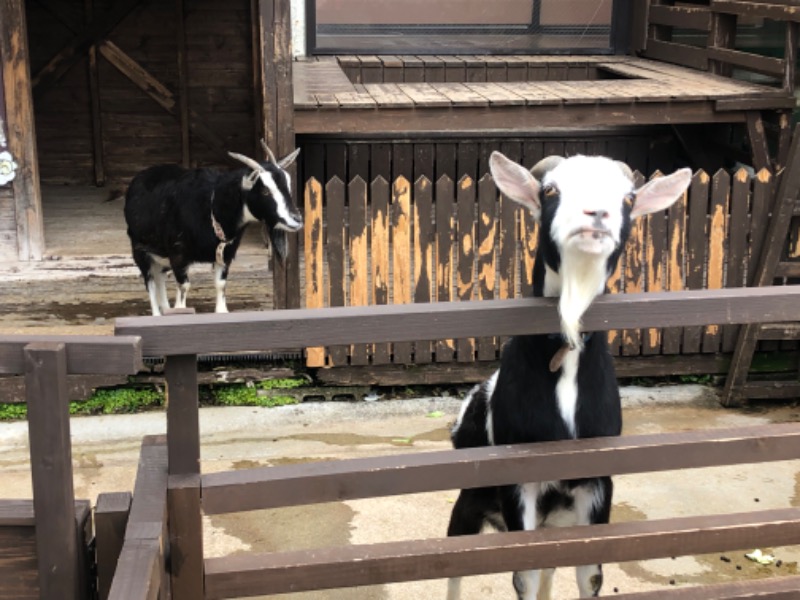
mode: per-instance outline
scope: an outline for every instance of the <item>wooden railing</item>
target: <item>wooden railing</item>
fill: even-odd
[[[790,93],[794,90],[800,15],[795,4],[790,2],[770,2],[766,0],[711,0],[693,3],[676,3],[670,0],[649,0],[645,41],[639,43],[642,55],[649,58],[729,76],[734,68],[766,76],[772,79],[777,86]],[[748,19],[768,19],[784,23],[782,56],[778,58],[735,49],[737,24]],[[685,32],[689,30],[706,37],[704,45],[690,45],[672,37],[675,29]]]
[[[800,543],[800,509],[792,508],[743,514],[719,515],[541,531],[389,543],[270,554],[204,558],[201,515],[336,500],[510,483],[525,480],[581,477],[800,458],[800,428],[795,423],[745,429],[571,441],[511,447],[485,448],[201,474],[196,355],[243,350],[267,350],[289,346],[340,345],[552,332],[558,330],[557,308],[552,299],[516,299],[453,303],[330,308],[219,315],[183,315],[119,319],[116,334],[140,336],[146,355],[164,356],[169,399],[167,412],[168,504],[172,595],[173,599],[224,598],[533,568],[662,557],[747,547]],[[603,296],[587,311],[584,321],[587,330],[626,328],[720,325],[795,320],[800,316],[800,285],[768,288],[691,291]],[[787,581],[768,580],[705,589],[692,598],[735,598],[743,590],[781,597]],[[664,590],[657,598],[685,598],[685,590]],[[626,598],[653,598],[647,593]],[[798,589],[798,577],[788,581]]]
[[[0,597],[17,599],[38,598],[45,600],[77,600],[87,598],[94,585],[90,580],[90,564],[95,558],[88,553],[92,529],[91,510],[88,501],[75,499],[74,494],[67,380],[67,374],[135,374],[141,369],[142,359],[139,339],[134,337],[0,335],[0,374],[24,374],[30,448],[33,500],[0,500],[0,527],[6,547],[15,549],[17,560],[0,560]],[[107,556],[114,555],[112,550],[98,536],[97,548]],[[35,543],[28,547],[31,536]]]

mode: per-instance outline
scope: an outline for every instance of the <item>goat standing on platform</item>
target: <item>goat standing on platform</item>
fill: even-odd
[[[596,296],[605,292],[607,280],[616,268],[633,218],[666,209],[686,191],[691,179],[690,169],[683,169],[634,189],[632,174],[626,165],[601,157],[548,157],[529,171],[496,151],[490,158],[491,171],[499,191],[528,209],[540,224],[537,253],[533,273],[534,296],[558,297],[562,334],[514,336],[503,349],[500,368],[491,378],[475,387],[466,398],[451,435],[455,448],[464,448],[620,435],[622,423],[620,397],[605,332],[581,333],[581,317]],[[447,536],[478,534],[486,523],[507,531],[532,530],[542,527],[608,523],[611,508],[612,484],[609,476],[566,481],[536,481],[534,473],[531,481],[506,486],[462,490],[452,512]],[[553,569],[515,572],[512,582],[520,600],[550,600]],[[601,564],[577,567],[577,581],[581,597],[598,596],[603,581]],[[448,599],[457,600],[460,592],[460,578],[449,581]]]
[[[249,168],[226,172],[207,169],[186,169],[177,165],[164,165],[151,167],[134,176],[127,190],[124,211],[134,259],[142,274],[149,294],[153,316],[158,316],[169,308],[166,287],[166,274],[172,269],[177,285],[175,308],[185,308],[189,288],[188,269],[193,263],[213,263],[216,292],[216,312],[227,312],[225,290],[228,272],[239,246],[246,226],[259,221],[267,226],[274,250],[282,260],[287,252],[285,232],[294,232],[302,228],[302,218],[292,199],[290,177],[286,170],[296,159],[300,149],[277,161],[269,148],[263,144],[269,160],[263,163],[239,154],[228,152],[231,157],[245,164]]]

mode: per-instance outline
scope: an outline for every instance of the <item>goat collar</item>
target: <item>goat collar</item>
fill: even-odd
[[[224,251],[227,246],[231,244],[233,240],[227,240],[223,227],[215,217],[213,208],[214,194],[212,190],[211,201],[211,222],[213,230],[220,243],[217,246],[215,254],[215,263],[220,266],[225,266],[224,255]]]
[[[567,354],[570,350],[574,349],[564,337],[563,334],[558,333],[556,334],[548,334],[548,339],[560,339],[562,344],[553,356],[549,364],[549,370],[554,373],[560,369]],[[584,343],[588,342],[591,338],[594,332],[587,332],[582,334],[582,336]]]

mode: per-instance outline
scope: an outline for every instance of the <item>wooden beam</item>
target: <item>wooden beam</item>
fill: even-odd
[[[165,436],[146,436],[142,442],[130,512],[128,518],[123,546],[108,596],[109,600],[152,600],[169,597],[169,578],[166,574],[165,556],[167,545],[165,538],[167,519],[167,452]]]
[[[142,367],[141,340],[136,337],[89,336],[61,335],[53,336],[39,335],[0,335],[0,374],[20,374],[25,372],[24,349],[28,344],[43,342],[64,343],[66,347],[67,372],[71,374],[112,374],[129,375],[136,374]]]
[[[769,169],[773,166],[769,154],[769,150],[764,127],[764,123],[760,112],[754,111],[747,111],[746,116],[747,128],[750,144],[752,156],[752,164],[756,171],[763,169]]]
[[[784,60],[776,58],[760,56],[758,55],[726,48],[714,47],[707,48],[708,59],[712,61],[712,65],[716,62],[739,67],[743,69],[759,73],[783,80],[785,69]],[[724,74],[724,69],[718,72]]]
[[[498,572],[627,561],[706,553],[735,549],[793,544],[800,541],[800,509],[791,508],[740,514],[700,516],[565,528],[548,528],[532,531],[408,541],[268,554],[244,554],[206,560],[206,599],[215,599],[430,579]]]
[[[279,157],[289,154],[295,149],[294,102],[292,82],[291,23],[290,0],[259,0],[258,5],[258,24],[261,53],[260,92],[259,105],[263,107],[264,133],[268,144]],[[288,252],[284,261],[279,260],[277,253],[273,252],[272,266],[274,287],[273,300],[275,308],[297,308],[301,306],[299,243],[299,235],[287,235]],[[291,176],[296,179],[296,166],[291,169]]]
[[[736,0],[712,0],[711,5],[711,10],[717,12],[721,12],[743,16],[752,17],[760,17],[780,21],[787,21],[800,22],[800,13],[794,0],[777,0],[773,2],[759,2]]]
[[[23,261],[42,260],[45,248],[38,158],[37,154],[33,105],[29,67],[28,37],[23,0],[0,0],[0,59],[3,63],[3,80],[7,134],[7,147],[19,166],[16,177],[11,184],[15,211],[17,258]]]
[[[188,85],[188,65],[185,20],[186,16],[184,0],[176,0],[176,7],[177,27],[176,31],[178,80],[178,88],[179,110],[177,114],[181,132],[181,162],[184,167],[189,168],[191,161],[190,125]]]
[[[205,474],[202,479],[204,513],[208,515],[441,490],[503,485],[524,480],[533,473],[542,481],[684,469],[793,459],[797,457],[800,440],[800,427],[795,423],[722,430],[715,429],[673,433],[585,439],[498,447],[486,447],[326,462],[317,462]]]
[[[28,344],[24,349],[30,454],[36,524],[36,540],[41,600],[72,599],[84,598],[83,579],[79,570],[81,549],[78,544],[78,535],[74,514],[75,499],[74,495],[68,402],[66,395],[67,358],[65,343],[43,343]]]
[[[99,600],[107,600],[119,557],[122,550],[132,498],[130,492],[118,492],[114,493],[102,493],[98,495],[94,515],[95,536],[96,544],[97,579],[98,594]]]
[[[298,348],[344,344],[428,340],[557,332],[560,327],[556,300],[545,298],[522,298],[518,299],[443,303],[285,310],[272,312],[241,312],[225,314],[178,315],[165,319],[158,317],[134,317],[117,319],[116,330],[117,335],[138,335],[142,337],[144,354],[148,356],[229,352],[251,349],[266,350],[284,348]],[[789,321],[796,319],[800,292],[800,284],[775,288],[698,290],[599,296],[584,316],[583,321],[586,331],[640,328]]]
[[[38,97],[52,87],[73,65],[84,57],[89,47],[97,44],[111,33],[143,0],[128,0],[115,3],[109,12],[95,18],[83,31],[64,47],[33,77],[32,84],[36,96]]]
[[[92,145],[94,165],[94,177],[96,185],[101,186],[105,184],[105,176],[104,153],[99,74],[97,60],[97,47],[93,43],[88,50],[88,74],[90,97],[90,104],[92,124]],[[91,23],[94,16],[94,0],[84,0],[85,12],[87,22]]]
[[[180,120],[180,109],[172,91],[111,41],[105,40],[98,45],[101,54],[124,75],[154,100],[165,110],[174,117]],[[225,155],[225,142],[212,130],[205,125],[198,114],[188,109],[192,129],[194,133],[212,148],[218,151],[221,157]]]

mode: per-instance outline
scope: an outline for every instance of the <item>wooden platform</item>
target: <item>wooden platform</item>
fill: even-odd
[[[597,126],[745,122],[747,111],[793,109],[797,101],[788,92],[764,85],[739,81],[687,68],[634,57],[632,56],[445,56],[347,56],[311,58],[294,63],[295,132],[369,135],[380,133],[404,134],[487,130],[523,132],[552,128],[592,127]]]

